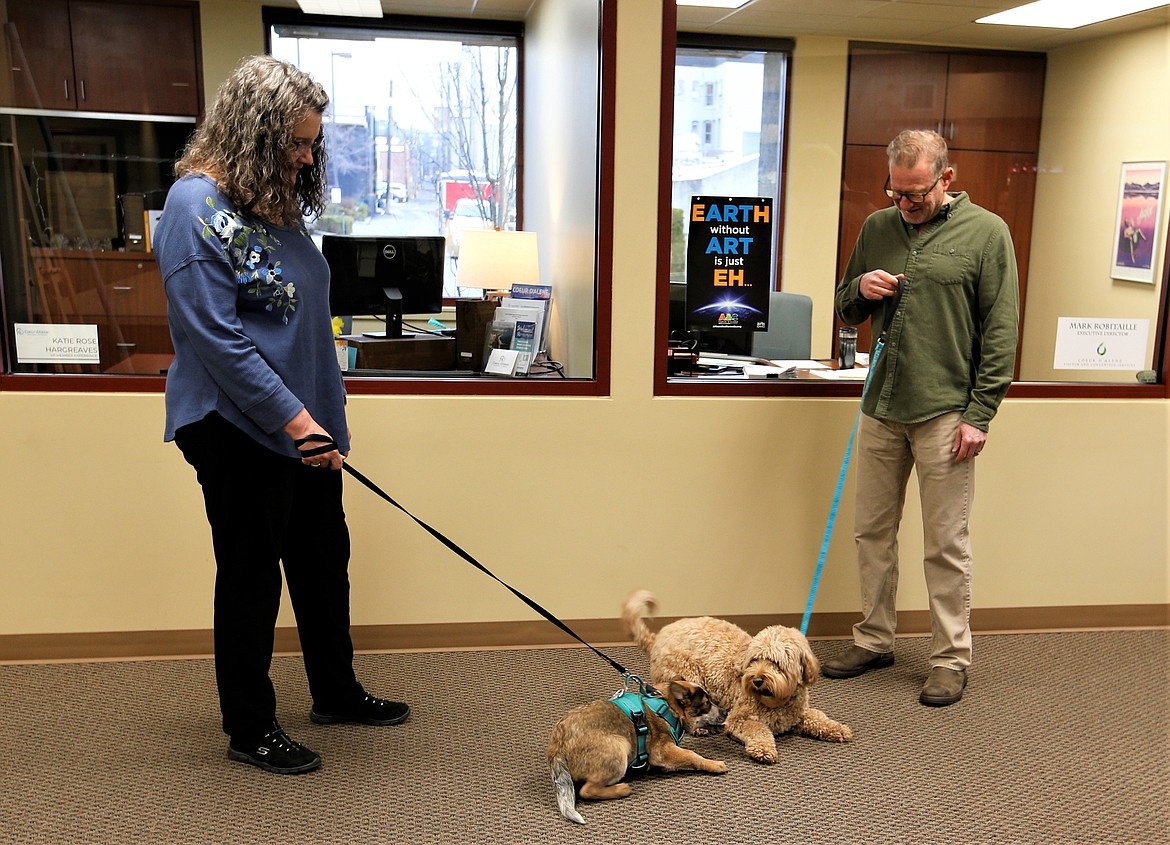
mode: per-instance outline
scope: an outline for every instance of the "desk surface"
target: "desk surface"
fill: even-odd
[[[403,378],[410,379],[456,379],[485,378],[484,373],[470,370],[457,370],[453,369],[439,370],[428,370],[351,368],[342,373],[347,377]]]
[[[842,371],[835,360],[823,361],[809,359],[766,361],[748,360],[731,356],[711,356],[700,354],[698,360],[699,370],[671,374],[668,378],[683,381],[697,380],[706,381],[740,381],[744,382],[774,380],[813,380],[862,382],[867,378],[868,370],[864,365]]]

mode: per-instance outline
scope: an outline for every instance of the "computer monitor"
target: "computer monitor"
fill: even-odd
[[[386,332],[365,333],[370,336],[401,338],[403,313],[436,314],[441,312],[444,272],[445,238],[438,236],[350,236],[325,234],[322,239],[322,252],[330,268],[330,311],[333,316],[384,315],[386,319]]]

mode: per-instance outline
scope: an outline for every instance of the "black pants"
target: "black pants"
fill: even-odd
[[[277,714],[275,692],[269,675],[282,587],[281,562],[296,620],[310,691],[315,705],[326,711],[339,711],[364,693],[353,672],[353,648],[350,632],[348,564],[351,544],[342,504],[342,472],[303,466],[299,460],[274,453],[215,413],[177,431],[175,440],[202,487],[215,555],[214,630],[215,671],[225,734],[234,737],[251,737],[269,729]]]

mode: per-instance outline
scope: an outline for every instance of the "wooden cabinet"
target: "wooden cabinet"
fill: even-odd
[[[836,283],[840,278],[864,220],[874,211],[891,205],[882,188],[889,171],[885,149],[891,139],[905,128],[933,129],[946,137],[956,175],[950,190],[967,192],[973,202],[1003,217],[1011,232],[1019,270],[1021,319],[1025,302],[1040,130],[1045,62],[1044,55],[971,52],[947,52],[860,46],[851,55],[839,235],[839,253]],[[870,349],[868,326],[860,327],[859,349]]]
[[[1038,147],[1046,57],[1038,54],[962,53],[899,51],[861,48],[851,53],[847,129],[847,144],[885,145],[900,131],[907,128],[933,129],[943,135],[952,149],[1036,152]]]
[[[4,27],[4,61],[0,91],[0,104],[27,108],[197,116],[201,108],[200,55],[197,5],[183,0],[117,0],[38,0],[34,2],[9,2]]]
[[[1037,152],[1039,145],[1046,58],[1036,54],[1010,55],[957,53],[948,57],[947,106],[942,133],[953,149],[1016,152]]]
[[[0,104],[27,108],[76,109],[72,54],[69,48],[69,17],[67,0],[43,0],[33,3],[8,1],[5,22],[0,71]]]
[[[947,57],[945,53],[907,52],[900,51],[875,53],[859,49],[851,53],[847,107],[846,144],[885,146],[901,130],[909,128],[941,129],[945,113]]]
[[[167,304],[160,274],[151,253],[91,252],[35,249],[32,256],[35,297],[34,319],[48,323],[81,323],[97,325],[101,362],[96,369],[100,372],[157,372],[173,354],[167,322]],[[146,369],[135,367],[139,361]]]

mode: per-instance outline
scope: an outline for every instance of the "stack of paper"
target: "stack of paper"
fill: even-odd
[[[856,367],[848,369],[818,369],[811,372],[818,377],[830,380],[865,380],[868,375],[868,368]]]
[[[520,352],[516,369],[518,373],[527,373],[531,363],[540,349],[543,338],[547,300],[525,300],[513,298],[504,298],[497,309],[492,322],[513,324],[511,348]]]
[[[541,338],[536,350],[543,352],[547,351],[548,337],[548,332],[551,310],[552,285],[513,284],[511,291],[511,297],[504,299],[505,304],[520,300],[522,304],[539,304],[543,309],[543,322],[541,326]]]

